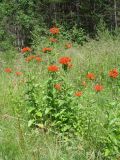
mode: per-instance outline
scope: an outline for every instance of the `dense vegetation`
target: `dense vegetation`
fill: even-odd
[[[0,3],[0,22],[1,20],[0,29],[0,38],[3,42],[1,43],[7,45],[6,47],[4,46],[5,49],[9,46],[5,43],[10,40],[12,44],[14,41],[14,45],[20,48],[25,46],[26,45],[30,45],[33,41],[33,37],[34,31],[37,35],[42,36],[46,34],[43,28],[50,27],[57,23],[58,24],[63,26],[65,31],[69,31],[75,27],[75,25],[78,30],[84,29],[85,33],[90,35],[90,36],[94,37],[97,32],[97,28],[100,22],[105,22],[109,30],[112,32],[120,26],[120,1],[118,0],[112,0],[114,1],[106,0],[70,0],[1,0]]]
[[[63,37],[60,33],[55,37],[50,39],[47,37],[41,41],[38,47],[34,47],[34,51],[27,47],[22,49],[22,52],[10,51],[1,55],[1,86],[1,94],[0,98],[1,110],[1,159],[42,159],[54,160],[62,159],[66,160],[69,159],[74,160],[78,159],[85,160],[91,159],[94,160],[98,159],[113,160],[119,159],[120,154],[120,108],[119,93],[120,89],[119,68],[120,52],[119,37],[112,37],[104,33],[105,37],[101,37],[99,41],[91,40],[82,46],[78,46],[77,44],[72,44],[63,39]]]
[[[120,74],[120,44],[119,15],[119,1],[91,0],[77,0],[73,1],[67,0],[14,0],[9,1],[5,0],[0,0],[0,7],[1,11],[0,16],[1,23],[0,28],[0,92],[0,160],[120,160]]]

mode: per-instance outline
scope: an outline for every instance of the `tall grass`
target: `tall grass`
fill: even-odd
[[[0,159],[3,160],[116,160],[120,158],[120,154],[116,147],[120,139],[119,135],[117,137],[114,137],[115,129],[113,132],[113,128],[120,123],[120,101],[118,91],[113,94],[110,89],[105,91],[100,94],[99,99],[95,96],[91,90],[85,92],[83,99],[81,96],[81,118],[84,118],[83,114],[89,115],[88,119],[84,120],[86,123],[82,124],[85,125],[90,122],[89,128],[85,128],[86,126],[82,127],[86,130],[86,135],[82,135],[75,138],[67,139],[60,134],[54,134],[51,132],[45,132],[41,129],[37,128],[35,129],[31,129],[27,127],[28,119],[27,110],[25,105],[17,103],[22,97],[24,88],[24,84],[18,83],[19,79],[12,74],[7,76],[4,72],[4,68],[12,65],[13,70],[21,69],[21,68],[25,71],[29,71],[30,69],[38,75],[41,83],[47,78],[43,67],[39,66],[38,68],[34,68],[37,66],[26,66],[24,61],[18,53],[14,57],[8,56],[12,53],[8,53],[7,55],[1,55],[0,62],[1,66],[0,71]],[[113,40],[112,38],[108,39],[104,38],[98,41],[92,40],[83,46],[74,47],[68,50],[64,51],[62,41],[60,49],[56,50],[57,54],[53,57],[56,59],[62,55],[68,55],[73,58],[74,63],[73,68],[69,74],[68,73],[67,81],[75,87],[79,88],[79,79],[84,80],[83,76],[85,71],[93,71],[97,74],[104,71],[107,75],[109,70],[113,68],[120,68],[120,40],[118,39]],[[105,150],[105,153],[102,152],[102,148],[106,145],[106,140],[110,134],[112,140],[108,145],[108,149]],[[113,147],[116,151],[117,150],[114,156],[113,152]],[[120,130],[119,126],[117,129],[119,134]],[[110,124],[108,127],[107,124],[110,120]],[[108,104],[105,104],[107,100]]]

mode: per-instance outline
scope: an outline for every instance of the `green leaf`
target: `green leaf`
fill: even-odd
[[[36,115],[39,117],[42,117],[42,113],[39,111],[37,113],[36,111]]]
[[[65,132],[66,131],[72,127],[68,125],[67,125],[63,127],[62,130],[63,131]]]
[[[32,107],[28,109],[28,113],[30,113],[34,111],[35,109],[36,108]]]
[[[110,150],[109,149],[105,149],[105,155],[106,157],[110,154]]]
[[[55,115],[56,118],[63,114],[64,113],[66,109],[62,109],[60,112]]]
[[[28,127],[31,127],[34,123],[34,118],[33,120],[29,120],[28,123]]]
[[[46,116],[51,110],[51,108],[46,108],[45,113]]]

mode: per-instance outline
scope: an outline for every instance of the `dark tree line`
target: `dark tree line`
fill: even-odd
[[[86,32],[90,34],[90,35],[95,34],[97,26],[99,23],[101,19],[106,23],[109,30],[111,31],[118,28],[120,25],[120,0],[1,0],[0,3],[0,22],[1,20],[0,29],[0,39],[1,41],[5,40],[7,36],[10,37],[13,35],[18,38],[21,44],[22,45],[26,45],[24,44],[30,42],[31,36],[31,32],[34,30],[35,26],[43,27],[43,24],[49,27],[57,23],[65,26],[68,30],[74,26],[75,25],[77,25],[78,29],[80,27],[84,28]]]

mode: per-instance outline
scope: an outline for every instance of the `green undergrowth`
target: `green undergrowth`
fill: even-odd
[[[109,78],[108,73],[111,69],[117,68],[120,72],[120,42],[119,38],[114,39],[110,38],[108,39],[102,38],[98,41],[92,40],[82,46],[75,45],[74,43],[72,48],[68,49],[64,49],[64,43],[61,41],[56,45],[52,55],[46,55],[46,57],[41,53],[40,48],[41,46],[36,47],[36,52],[44,60],[40,64],[32,63],[26,64],[23,57],[20,53],[9,52],[0,56],[0,111],[0,159],[3,160],[119,160],[120,156],[120,98],[119,94],[120,90],[120,78],[112,79]],[[63,70],[59,75],[59,80],[61,76],[64,79],[65,85],[69,86],[70,90],[66,94],[69,101],[66,106],[69,109],[64,113],[72,120],[76,118],[72,113],[70,118],[68,114],[71,114],[70,108],[73,112],[71,102],[74,106],[77,104],[79,111],[74,109],[74,110],[78,116],[76,123],[74,126],[77,130],[75,130],[75,134],[71,134],[73,131],[73,124],[65,122],[61,121],[61,127],[66,126],[66,123],[70,126],[66,129],[71,131],[64,134],[60,129],[56,123],[60,117],[54,110],[50,111],[50,113],[54,116],[51,118],[48,111],[44,110],[46,106],[47,102],[45,95],[46,84],[47,84],[50,77],[47,70],[49,64],[50,56],[52,57],[58,66],[58,59],[63,56],[68,56],[72,58],[73,67],[70,70],[65,76]],[[88,72],[93,72],[98,77],[96,81],[92,82],[85,79]],[[100,93],[96,94],[93,87],[97,83],[101,84],[105,87]],[[34,113],[31,117],[29,105],[33,107],[38,106],[37,113],[38,119]],[[75,98],[74,96],[74,92],[82,89],[82,96]],[[7,67],[11,67],[14,72],[8,74],[3,71]],[[15,76],[15,71],[22,71],[24,74],[20,77]],[[27,100],[28,96],[32,96],[32,104],[29,104]],[[86,80],[87,86],[84,89],[81,83]],[[27,82],[33,81],[31,84],[33,88],[28,88]],[[28,122],[34,126],[32,128],[28,127]],[[51,127],[51,123],[55,122],[55,127]],[[64,100],[64,106],[66,100],[63,95],[62,100]],[[60,104],[62,102],[54,101],[54,103]],[[41,122],[41,116],[45,120]],[[35,91],[35,96],[33,99],[33,94]],[[44,118],[43,113],[47,114]],[[64,110],[63,109],[61,115],[63,115]],[[34,88],[34,92],[30,90]],[[58,96],[58,92],[54,95]],[[74,99],[74,103],[70,101]],[[50,104],[53,104],[52,100]]]

